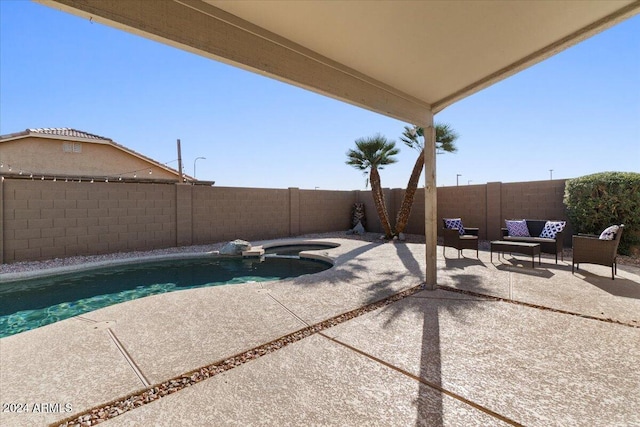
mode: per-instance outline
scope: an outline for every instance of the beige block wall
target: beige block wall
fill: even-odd
[[[214,243],[237,239],[257,240],[279,238],[319,232],[346,231],[350,226],[352,204],[358,201],[365,203],[368,231],[382,232],[370,191],[338,191],[286,189],[263,189],[196,186],[181,184],[58,182],[24,179],[4,179],[0,184],[0,220],[1,228],[0,259],[5,263],[63,257]],[[497,239],[506,219],[528,218],[567,220],[563,202],[564,180],[524,183],[491,183],[484,185],[438,188],[438,221],[444,217],[461,217],[467,227],[480,227],[480,238]],[[424,189],[418,189],[406,231],[411,234],[424,234]],[[384,189],[392,225],[402,200],[403,189]],[[569,224],[565,244],[570,245],[572,230]]]
[[[194,233],[193,244],[203,244],[238,239],[250,240],[269,239],[289,236],[290,225],[289,220],[290,209],[289,200],[289,190],[283,189],[262,189],[194,186],[193,195],[193,227]]]
[[[356,202],[356,193],[352,191],[299,190],[299,234],[316,233],[320,232],[348,230],[350,226],[352,205]]]
[[[289,236],[296,236],[300,234],[300,223],[301,213],[300,192],[299,188],[289,188]]]
[[[80,255],[103,254],[123,251],[144,250],[175,246],[175,186],[159,184],[95,183],[5,179],[3,187],[4,204],[3,247],[4,262],[48,259]]]
[[[479,228],[479,235],[481,239],[486,239],[486,209],[487,205],[486,200],[486,185],[469,185],[467,186],[445,187],[438,188],[438,230],[442,230],[442,218],[461,218],[465,227]]]
[[[109,144],[99,143],[80,142],[82,151],[78,153],[63,152],[64,140],[34,137],[29,137],[0,143],[0,157],[5,165],[11,165],[13,173],[18,173],[21,169],[25,174],[32,173],[36,175],[58,176],[84,176],[98,178],[106,177],[115,178],[119,176],[126,177],[133,177],[135,172],[138,178],[161,179],[177,180],[177,176],[142,159],[132,155]]]
[[[486,204],[487,215],[486,220],[487,240],[502,240],[502,234],[501,229],[504,225],[502,217],[502,204],[501,200],[502,194],[502,183],[498,182],[491,182],[486,185]]]
[[[520,218],[533,219],[566,219],[566,212],[562,200],[564,195],[565,185],[565,180],[550,180],[548,181],[540,181],[520,183],[503,183],[501,187],[502,219],[516,219]]]
[[[176,246],[188,246],[192,245],[194,240],[193,225],[193,186],[186,184],[176,184]]]

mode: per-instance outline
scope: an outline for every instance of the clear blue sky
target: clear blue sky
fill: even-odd
[[[197,178],[216,181],[216,185],[282,188],[363,189],[366,181],[361,172],[345,165],[345,152],[354,145],[354,139],[379,133],[397,141],[405,123],[269,79],[52,9],[29,1],[0,0],[0,135],[37,127],[69,127],[104,136],[164,163],[177,159],[176,139],[181,138],[185,172],[193,174],[193,160],[200,155],[207,158],[197,162]],[[462,174],[459,184],[547,180],[553,168],[553,178],[570,178],[603,171],[640,171],[640,16],[636,16],[523,72],[452,105],[436,116],[436,121],[448,123],[460,134],[457,153],[438,156],[437,185],[456,185],[456,174]],[[399,162],[381,171],[383,187],[404,187],[418,153],[401,144]]]

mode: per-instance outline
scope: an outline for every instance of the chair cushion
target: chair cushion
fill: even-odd
[[[529,230],[528,232],[527,224],[525,220],[505,220],[506,225],[509,235],[513,237],[530,237]]]
[[[619,225],[612,225],[604,230],[600,235],[599,238],[601,240],[614,240],[615,236],[619,229]]]
[[[563,221],[547,221],[544,228],[541,233],[539,237],[544,238],[548,238],[555,239],[557,233],[561,232],[564,228],[567,222]]]
[[[458,229],[459,233],[462,237],[465,233],[461,218],[444,218],[445,226],[448,229]]]

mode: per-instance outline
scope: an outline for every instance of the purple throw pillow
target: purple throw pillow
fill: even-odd
[[[509,237],[531,237],[529,233],[527,225],[525,220],[505,220],[506,225],[508,232]]]

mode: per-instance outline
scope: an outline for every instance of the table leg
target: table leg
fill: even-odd
[[[532,252],[532,268],[535,268],[535,253]]]

